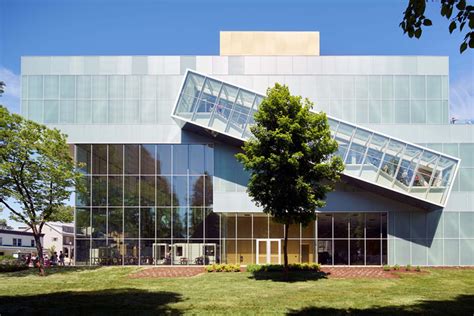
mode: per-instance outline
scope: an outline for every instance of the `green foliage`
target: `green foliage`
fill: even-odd
[[[393,270],[397,271],[400,270],[400,265],[396,264],[393,266]]]
[[[12,272],[24,270],[28,269],[28,267],[25,263],[13,258],[0,258],[0,273],[5,272]],[[4,256],[2,257],[6,257],[8,256]]]
[[[417,272],[421,272],[421,268],[418,264],[418,266],[416,266],[415,271]]]
[[[411,271],[412,270],[412,266],[409,264],[407,265],[406,266],[405,270],[407,271]]]
[[[9,259],[15,259],[13,256],[9,255],[4,255],[0,256],[0,261],[6,260]]]
[[[1,95],[5,92],[5,88],[6,84],[2,81],[0,81],[0,96],[3,96]]]
[[[296,223],[306,225],[315,219],[317,209],[324,206],[326,193],[332,190],[344,167],[341,158],[333,155],[339,146],[331,136],[328,122],[325,113],[314,113],[310,111],[313,105],[308,99],[302,100],[301,96],[292,96],[287,86],[276,83],[274,87],[267,90],[267,95],[260,105],[255,115],[255,124],[250,128],[253,135],[243,146],[243,152],[236,155],[237,158],[250,173],[250,179],[247,188],[249,194],[257,205],[262,207],[264,212],[273,216],[275,221],[288,226]],[[284,258],[287,265],[287,240],[285,237],[284,246]]]
[[[70,222],[73,218],[72,207],[65,205],[74,189],[83,190],[83,186],[80,183],[81,174],[76,171],[73,159],[66,141],[66,135],[62,134],[56,129],[50,129],[45,126],[23,118],[17,114],[12,114],[4,107],[0,105],[0,203],[10,211],[11,219],[23,223],[32,229],[36,241],[38,253],[42,256],[42,247],[39,236],[45,223],[51,221]],[[9,205],[11,199],[16,201],[18,206]]]
[[[240,265],[236,264],[213,264],[205,267],[205,271],[208,272],[240,272]]]
[[[284,265],[278,264],[269,264],[261,265],[253,264],[247,266],[246,270],[251,273],[262,272],[280,272],[284,271]],[[319,272],[321,266],[317,263],[296,263],[288,265],[288,271],[308,271]]]
[[[391,269],[392,268],[388,265],[384,265],[383,268],[384,271],[390,271]]]
[[[441,0],[440,2],[441,6],[440,15],[451,21],[448,28],[451,34],[457,27],[461,33],[467,24],[469,31],[467,31],[463,40],[460,46],[460,53],[462,53],[468,48],[474,48],[474,6],[466,4],[466,0]],[[427,0],[409,0],[407,8],[404,12],[404,16],[400,26],[407,35],[411,38],[413,37],[420,38],[422,34],[422,27],[426,26],[427,27],[432,25],[432,21],[424,16]],[[457,11],[454,16],[453,11]]]

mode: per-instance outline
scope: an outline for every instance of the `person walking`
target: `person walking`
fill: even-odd
[[[59,258],[59,264],[60,266],[64,266],[65,265],[64,260],[65,257],[62,251],[60,251]]]

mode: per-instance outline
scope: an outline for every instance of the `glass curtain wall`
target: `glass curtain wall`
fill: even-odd
[[[373,213],[319,213],[316,220],[305,227],[296,224],[289,227],[288,244],[288,258],[290,263],[317,262],[326,265],[382,265],[387,263],[387,212],[375,212]],[[279,263],[283,262],[283,251],[284,225],[274,222],[271,217],[264,214],[250,214],[231,213],[222,215],[222,254],[223,262],[245,264],[252,264]]]
[[[209,145],[195,144],[186,145],[154,144],[87,144],[76,146],[75,154],[79,169],[83,174],[84,191],[76,193],[76,263],[96,265],[154,265],[165,264],[180,265],[205,264],[219,262],[219,246],[220,216],[212,211],[213,146]]]

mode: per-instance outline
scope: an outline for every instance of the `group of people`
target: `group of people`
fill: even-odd
[[[44,262],[45,266],[65,266],[65,257],[64,253],[61,250],[58,256],[57,252],[55,252],[51,255],[50,259],[46,253],[44,256]],[[30,264],[32,264],[34,268],[35,267],[39,265],[40,260],[40,256],[36,255],[32,257],[30,253],[27,256],[23,258],[25,262],[26,265],[30,266]]]

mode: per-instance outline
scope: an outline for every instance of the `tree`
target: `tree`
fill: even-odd
[[[65,135],[60,133],[57,129],[50,129],[45,126],[23,118],[17,114],[12,114],[4,107],[0,105],[0,203],[9,210],[11,219],[25,224],[32,230],[40,262],[39,268],[40,274],[44,276],[43,261],[43,246],[40,238],[44,224],[51,221],[70,222],[73,216],[72,207],[65,205],[74,189],[83,190],[80,180],[81,174],[76,171],[73,159],[69,151]],[[16,201],[17,206],[10,201]]]
[[[2,81],[0,81],[0,96],[2,96],[3,92],[4,94],[6,84]]]
[[[465,26],[467,30],[463,41],[460,46],[460,53],[462,53],[468,48],[474,48],[474,6],[466,4],[466,0],[440,0],[441,7],[440,12],[442,16],[451,21],[449,25],[449,32],[452,33],[457,27],[461,33]],[[432,21],[424,15],[426,7],[426,0],[409,0],[407,8],[404,12],[404,16],[400,26],[406,34],[410,37],[420,38],[422,34],[422,28],[427,27],[432,25]]]
[[[250,173],[250,178],[247,189],[249,194],[257,205],[262,207],[264,212],[273,216],[275,221],[285,225],[284,254],[285,271],[288,272],[288,252],[287,246],[289,225],[297,223],[301,223],[305,226],[315,219],[317,209],[324,206],[326,193],[333,190],[335,184],[344,168],[342,160],[334,154],[339,146],[331,136],[328,122],[325,113],[311,113],[312,103],[307,99],[303,100],[298,96],[292,96],[287,86],[276,84],[267,90],[267,95],[260,105],[259,109],[255,115],[255,125],[251,127],[253,135],[243,146],[243,153],[236,154],[237,158]]]
[[[4,229],[9,230],[14,229],[10,226],[9,226],[6,220],[7,219],[0,219],[0,229]]]

